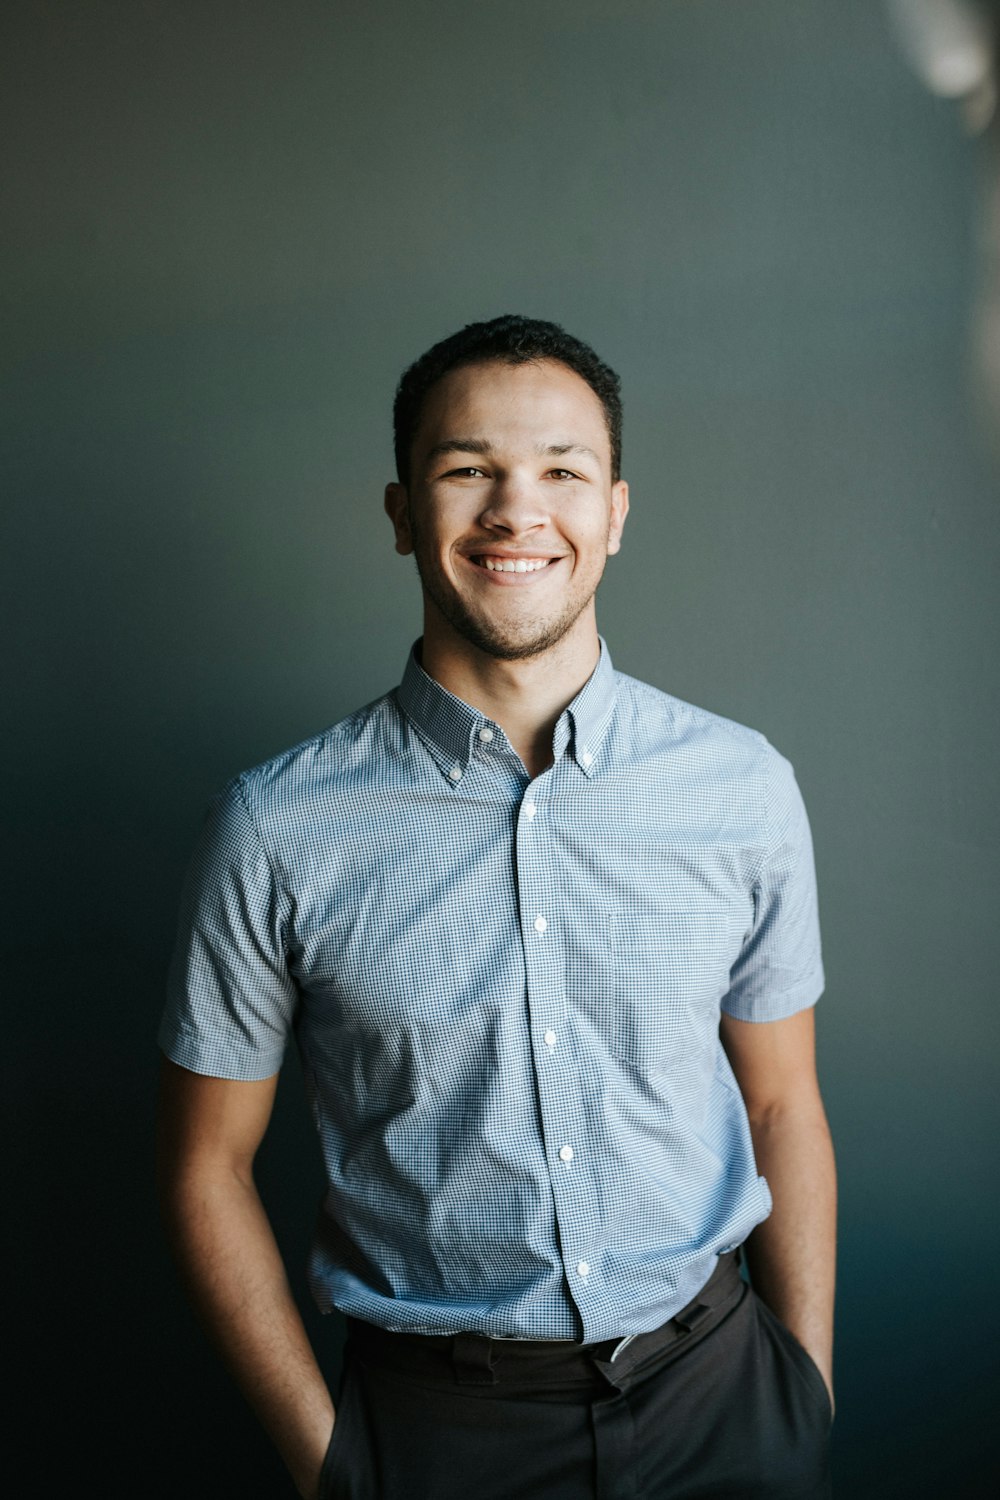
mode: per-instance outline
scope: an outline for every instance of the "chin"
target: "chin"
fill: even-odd
[[[496,659],[510,661],[523,660],[538,656],[553,648],[569,633],[582,611],[578,612],[571,617],[544,624],[537,621],[533,629],[518,631],[504,630],[488,623],[478,621],[460,611],[455,611],[445,616],[457,633],[483,653]]]
[[[477,638],[468,637],[482,652],[498,660],[512,661],[528,659],[542,654],[556,644],[555,640],[548,639],[515,642],[507,639],[499,640],[489,637],[481,636]]]
[[[543,654],[559,643],[573,628],[593,596],[592,592],[555,618],[537,618],[507,625],[493,617],[484,618],[469,610],[463,600],[443,585],[433,571],[421,565],[422,558],[418,555],[416,560],[424,591],[445,621],[460,637],[485,655],[497,660],[509,661],[526,660]]]

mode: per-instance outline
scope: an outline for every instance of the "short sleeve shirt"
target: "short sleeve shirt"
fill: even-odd
[[[596,671],[555,725],[552,766],[531,779],[500,726],[432,681],[411,654],[401,687],[295,748],[234,780],[214,802],[188,876],[160,1043],[174,1062],[199,1073],[244,1080],[271,1077],[295,1034],[329,1182],[309,1262],[317,1303],[398,1330],[597,1340],[656,1328],[700,1290],[720,1253],[741,1242],[771,1209],[767,1185],[756,1169],[745,1106],[719,1038],[720,1014],[766,1024],[811,1005],[823,990],[814,869],[807,816],[789,763],[758,734],[614,671],[604,643]]]

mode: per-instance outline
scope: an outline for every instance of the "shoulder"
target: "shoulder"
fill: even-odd
[[[216,799],[227,805],[241,804],[251,819],[259,826],[294,820],[298,813],[315,809],[317,803],[355,790],[378,769],[397,762],[405,747],[404,722],[392,690],[327,728],[234,777]]]
[[[695,795],[730,802],[737,799],[758,818],[763,836],[784,825],[800,800],[793,767],[787,758],[758,730],[674,696],[651,685],[618,672],[615,722],[619,757],[635,766],[653,767],[669,783],[682,784]]]
[[[733,757],[764,766],[784,759],[760,731],[676,697],[658,688],[616,671],[617,699],[617,718],[641,741],[671,742],[678,748],[686,746],[703,752]]]

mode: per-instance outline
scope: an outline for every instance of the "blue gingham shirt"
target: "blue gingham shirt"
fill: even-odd
[[[530,779],[500,726],[432,681],[411,654],[401,687],[321,734],[234,780],[214,803],[187,884],[160,1045],[175,1062],[201,1074],[251,1081],[277,1072],[290,1031],[296,1035],[329,1183],[309,1266],[317,1302],[395,1330],[595,1341],[656,1328],[698,1293],[721,1252],[738,1244],[771,1209],[767,1186],[756,1170],[744,1103],[718,1037],[720,1010],[747,1021],[775,1021],[815,1002],[822,989],[813,863],[807,819],[790,766],[762,736],[614,671],[603,643],[598,668],[555,725],[552,766]]]

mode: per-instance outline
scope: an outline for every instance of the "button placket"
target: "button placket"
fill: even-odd
[[[542,1138],[550,1168],[550,1179],[566,1274],[584,1321],[590,1322],[590,1307],[598,1293],[585,1256],[589,1247],[588,1223],[596,1199],[592,1165],[588,1159],[582,1084],[567,1028],[565,958],[561,939],[558,871],[552,867],[553,850],[546,819],[537,817],[541,809],[532,784],[525,788],[515,826],[515,861],[522,925],[527,993],[527,1021],[535,1038],[532,1049],[541,1118]],[[587,1275],[579,1273],[580,1264],[587,1266]]]

